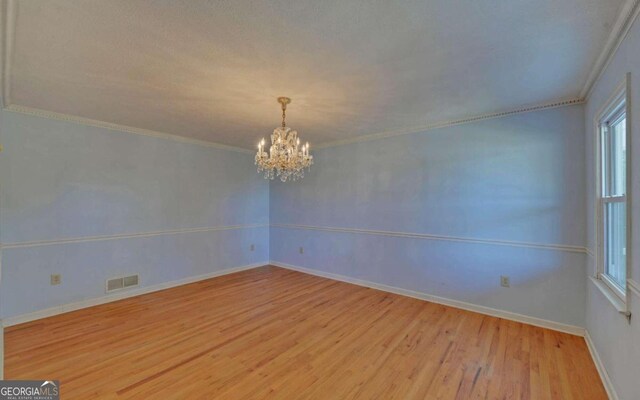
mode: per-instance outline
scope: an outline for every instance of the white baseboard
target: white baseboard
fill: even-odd
[[[588,331],[585,331],[585,340],[590,353],[600,377],[603,383],[605,389],[610,400],[618,400],[619,398],[616,393],[614,387],[610,378],[603,363],[589,334]]]
[[[613,386],[611,380],[587,331],[583,328],[487,307],[395,287],[349,277],[342,275],[325,272],[273,261],[268,264],[283,268],[335,280],[384,291],[445,305],[470,311],[515,321],[585,337],[586,343],[609,398],[613,400],[619,400]],[[46,309],[35,312],[7,318],[1,320],[0,326],[7,327],[76,310],[102,304],[187,284],[216,277],[259,267],[266,263],[257,263],[238,267],[230,268],[210,273],[168,282],[146,287],[137,288],[129,291],[67,304]],[[2,372],[2,367],[0,362],[0,375]],[[0,337],[0,346],[2,341]]]
[[[584,336],[586,332],[584,328],[520,314],[465,302],[441,297],[424,293],[358,279],[342,275],[325,272],[273,261],[269,264],[279,267],[331,279],[384,291],[453,307],[492,316],[554,330],[579,336]]]
[[[150,286],[141,287],[96,298],[92,298],[45,309],[26,314],[5,318],[2,321],[2,326],[7,327],[40,319],[77,310],[98,305],[153,292],[183,285],[224,275],[230,274],[266,265],[266,261],[261,263],[252,264],[215,271],[210,273],[162,283]]]

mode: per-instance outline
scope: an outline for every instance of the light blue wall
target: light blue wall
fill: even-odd
[[[591,249],[595,249],[595,183],[594,144],[595,133],[594,118],[616,88],[623,80],[627,72],[631,72],[631,115],[632,139],[630,157],[633,163],[632,194],[632,250],[634,259],[629,278],[640,281],[640,117],[640,21],[636,19],[628,34],[605,71],[595,86],[585,108],[587,176],[587,220],[588,228],[587,243]],[[640,384],[638,379],[640,368],[640,298],[631,291],[629,301],[633,316],[630,325],[617,311],[597,288],[588,280],[586,316],[586,327],[609,374],[616,391],[620,399],[640,399]],[[586,274],[594,275],[595,267],[595,260],[590,258]]]
[[[105,296],[105,279],[139,272],[142,287],[214,272],[223,269],[268,261],[268,183],[256,173],[251,155],[232,151],[2,111],[0,115],[0,141],[5,149],[0,155],[0,203],[2,254],[2,276],[0,303],[3,318],[82,300]],[[56,286],[49,285],[49,275],[61,272],[63,284]],[[62,243],[96,236],[102,239],[94,241]],[[167,232],[192,228],[206,228],[198,232]],[[160,233],[156,236],[132,237],[122,235]],[[255,251],[250,251],[250,244],[255,244]],[[215,230],[223,226],[234,229]]]
[[[326,271],[574,325],[584,324],[584,285],[584,255],[578,251],[504,245],[503,240],[548,245],[582,246],[584,239],[583,113],[580,105],[508,117],[410,135],[316,150],[317,164],[304,180],[291,184],[268,184],[255,172],[251,155],[2,111],[0,138],[6,149],[0,158],[2,244],[3,277],[0,304],[4,318],[104,295],[104,279],[130,273],[140,273],[143,287],[247,264],[267,263],[271,243],[272,260]],[[307,230],[279,227],[266,228],[255,227],[182,233],[165,232],[181,229],[269,224],[269,215],[274,223],[406,232],[464,238],[472,242]],[[63,285],[49,286],[49,274],[62,273]],[[510,275],[512,288],[499,288],[499,275]],[[165,234],[146,237],[119,237],[153,232]],[[77,239],[99,236],[103,239],[77,243]],[[247,251],[251,243],[256,243],[256,252]],[[300,246],[305,246],[305,255],[297,253]],[[103,240],[113,234],[120,238]],[[70,238],[74,243],[59,243]]]
[[[584,275],[585,253],[568,249],[547,249],[503,245],[492,241],[509,241],[568,246],[584,246],[585,237],[584,166],[584,108],[580,105],[515,115],[420,133],[315,150],[316,164],[302,181],[293,184],[274,182],[270,189],[270,223],[426,234],[468,239],[472,242],[402,237],[272,226],[270,240],[272,260],[513,312],[577,326],[584,325],[585,282]],[[499,275],[511,276],[511,288],[500,288]],[[477,243],[473,240],[488,240],[492,243]],[[299,254],[299,246],[304,246],[304,254]]]

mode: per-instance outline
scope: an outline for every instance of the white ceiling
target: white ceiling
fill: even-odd
[[[251,149],[279,124],[280,112],[276,97],[284,95],[294,98],[288,113],[288,123],[314,145],[384,132],[404,130],[466,117],[578,97],[622,7],[623,0],[321,0],[236,1],[175,0],[171,1],[131,0],[23,0],[10,3],[15,10],[8,69],[9,103]]]

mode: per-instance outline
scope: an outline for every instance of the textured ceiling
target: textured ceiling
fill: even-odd
[[[127,0],[23,0],[15,2],[15,24],[9,70],[10,104],[24,106],[252,149],[279,124],[280,112],[276,97],[284,95],[294,98],[288,112],[288,123],[314,145],[371,134],[407,129],[522,106],[578,97],[590,70],[603,47],[623,0],[377,0],[218,1],[192,0],[155,1]]]

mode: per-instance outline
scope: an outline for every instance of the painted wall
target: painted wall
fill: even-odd
[[[595,222],[594,218],[595,196],[595,180],[594,145],[595,133],[594,118],[616,88],[622,81],[627,72],[631,72],[631,97],[632,139],[630,157],[633,163],[633,182],[630,191],[632,195],[632,248],[634,260],[632,264],[629,279],[640,281],[640,182],[638,173],[640,162],[640,21],[636,19],[627,36],[618,49],[614,57],[596,84],[585,107],[587,178],[587,241],[589,249],[595,249]],[[637,380],[640,364],[640,296],[630,291],[630,308],[633,315],[630,325],[618,312],[591,281],[587,279],[586,327],[607,370],[619,399],[640,399],[640,385]],[[586,274],[595,275],[595,260],[590,257]]]
[[[420,133],[315,150],[316,166],[296,185],[274,182],[270,187],[271,259],[277,262],[299,266],[572,325],[584,326],[585,281],[584,276],[585,211],[584,192],[584,113],[581,105],[515,115]],[[511,288],[500,287],[500,275],[510,275]],[[367,230],[397,232],[392,235]],[[346,228],[350,231],[339,232],[332,228]]]
[[[222,149],[81,125],[73,123],[2,111],[0,121],[0,141],[5,147],[0,156],[0,201],[2,256],[2,278],[0,294],[1,316],[5,318],[105,295],[105,279],[139,272],[141,285],[145,287],[210,273],[224,269],[268,261],[268,183],[256,173],[251,155]],[[51,286],[49,280],[52,273],[62,273],[62,285]],[[255,244],[255,251],[250,251],[250,244]]]

